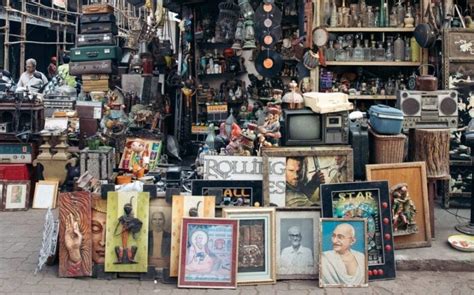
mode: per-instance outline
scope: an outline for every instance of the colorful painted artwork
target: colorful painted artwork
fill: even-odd
[[[170,277],[174,277],[178,276],[180,246],[181,220],[185,217],[202,217],[209,218],[215,216],[215,196],[186,196],[176,195],[178,196],[173,196],[172,205],[171,245],[170,262]]]
[[[236,277],[237,267],[238,221],[234,219],[215,219],[193,218],[183,218],[183,225],[181,239],[180,264],[178,280],[178,287],[210,288],[235,288],[237,283]]]
[[[91,197],[89,192],[73,192],[71,193],[61,193],[59,205],[59,218],[60,222],[59,233],[60,240],[59,257],[59,277],[79,277],[92,275],[92,254],[91,231]]]
[[[366,241],[366,220],[361,218],[344,219],[332,218],[321,218],[320,245],[321,243],[319,282],[320,287],[368,287],[368,282],[367,244]]]
[[[149,192],[135,192],[108,192],[107,203],[107,221],[106,225],[107,229],[106,240],[105,267],[105,272],[147,272],[148,262],[148,236],[149,214]]]
[[[161,150],[162,146],[162,142],[158,140],[139,139],[131,138],[127,138],[124,150],[119,166],[120,169],[124,169],[132,171],[138,171],[142,169],[149,171],[153,171],[157,167],[160,157]]]

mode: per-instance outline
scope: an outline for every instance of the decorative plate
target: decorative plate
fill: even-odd
[[[464,234],[461,234],[457,235],[453,235],[448,238],[448,241],[453,248],[463,251],[471,252],[474,252],[474,236],[462,235]]]

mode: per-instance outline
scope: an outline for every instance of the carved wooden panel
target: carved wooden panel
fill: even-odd
[[[92,276],[92,257],[91,228],[91,195],[87,192],[73,192],[71,193],[61,193],[59,197],[60,242],[59,257],[59,277],[71,277]]]

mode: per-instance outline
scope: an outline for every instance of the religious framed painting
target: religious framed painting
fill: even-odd
[[[233,219],[239,220],[239,235],[238,260],[237,283],[240,285],[263,284],[271,284],[276,282],[275,239],[275,208],[223,208],[223,217]]]
[[[172,233],[171,235],[172,211],[171,204],[166,202],[165,198],[155,198],[150,200],[149,219],[148,257],[149,265],[158,268],[169,268],[170,262],[171,241]]]
[[[0,193],[3,194],[2,205],[2,209],[5,211],[11,211],[28,210],[29,205],[30,201],[30,181],[6,181],[0,184],[2,184]]]
[[[177,277],[179,268],[179,260],[181,240],[181,222],[184,217],[190,217],[211,218],[215,217],[215,196],[194,196],[176,195],[172,197],[172,212],[171,235],[170,267],[169,276],[172,277]]]
[[[340,218],[321,218],[320,223],[320,258],[319,285],[321,288],[330,287],[368,287],[368,263],[366,229],[367,231],[367,221],[363,218],[350,218],[346,219]]]
[[[367,178],[371,181],[384,180],[388,181],[390,198],[392,213],[392,224],[395,248],[396,249],[427,247],[431,246],[431,235],[430,210],[428,196],[426,169],[424,162],[407,162],[405,163],[397,163],[366,165]]]
[[[319,237],[319,224],[320,212],[315,208],[277,208],[276,215],[276,267],[277,279],[317,279],[319,255],[318,257],[319,247],[318,239]]]
[[[107,217],[106,226],[107,230],[106,241],[105,266],[105,272],[147,272],[148,268],[148,237],[149,215],[149,193],[132,191],[126,192],[113,192],[109,191],[107,201]]]
[[[261,206],[263,203],[263,193],[262,195],[263,184],[261,180],[217,180],[194,180],[192,183],[192,195],[201,195],[206,196],[208,195],[215,196],[216,206],[217,208],[230,207],[244,207]]]
[[[239,220],[233,219],[211,218],[183,218],[182,225],[180,254],[179,257],[179,264],[178,287],[183,288],[236,288],[237,284],[237,271],[238,263],[237,259],[238,237],[238,230]]]
[[[348,146],[339,146],[335,147],[294,147],[268,148],[263,150],[264,166],[263,164],[264,174],[264,196],[265,204],[275,205],[281,207],[320,207],[320,185],[326,183],[340,183],[353,181],[353,150]]]
[[[387,181],[374,181],[370,182],[363,182],[332,184],[325,184],[321,185],[322,208],[322,217],[329,218],[367,218],[367,244],[369,275],[369,280],[394,279],[396,275],[395,266],[395,260],[392,230],[392,214]]]

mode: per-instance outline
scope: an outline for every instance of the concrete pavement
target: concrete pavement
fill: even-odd
[[[34,271],[37,264],[39,248],[41,244],[45,210],[31,210],[24,212],[0,212],[0,294],[67,294],[71,293],[90,294],[218,294],[241,294],[245,295],[260,294],[413,294],[474,294],[474,254],[461,252],[452,249],[446,242],[447,236],[457,233],[452,227],[458,223],[455,217],[441,209],[437,210],[435,215],[437,224],[436,228],[437,236],[431,248],[425,248],[401,250],[396,252],[397,264],[398,271],[396,280],[387,281],[371,282],[369,288],[362,288],[346,289],[336,288],[323,290],[317,287],[317,281],[281,281],[274,285],[268,285],[240,287],[236,290],[195,290],[178,289],[174,286],[151,281],[139,281],[135,279],[122,279],[107,281],[90,278],[73,279],[57,278],[57,266],[51,267],[47,266],[38,274],[34,276]],[[460,210],[458,214],[468,217],[468,210]],[[409,269],[418,271],[401,271]]]

